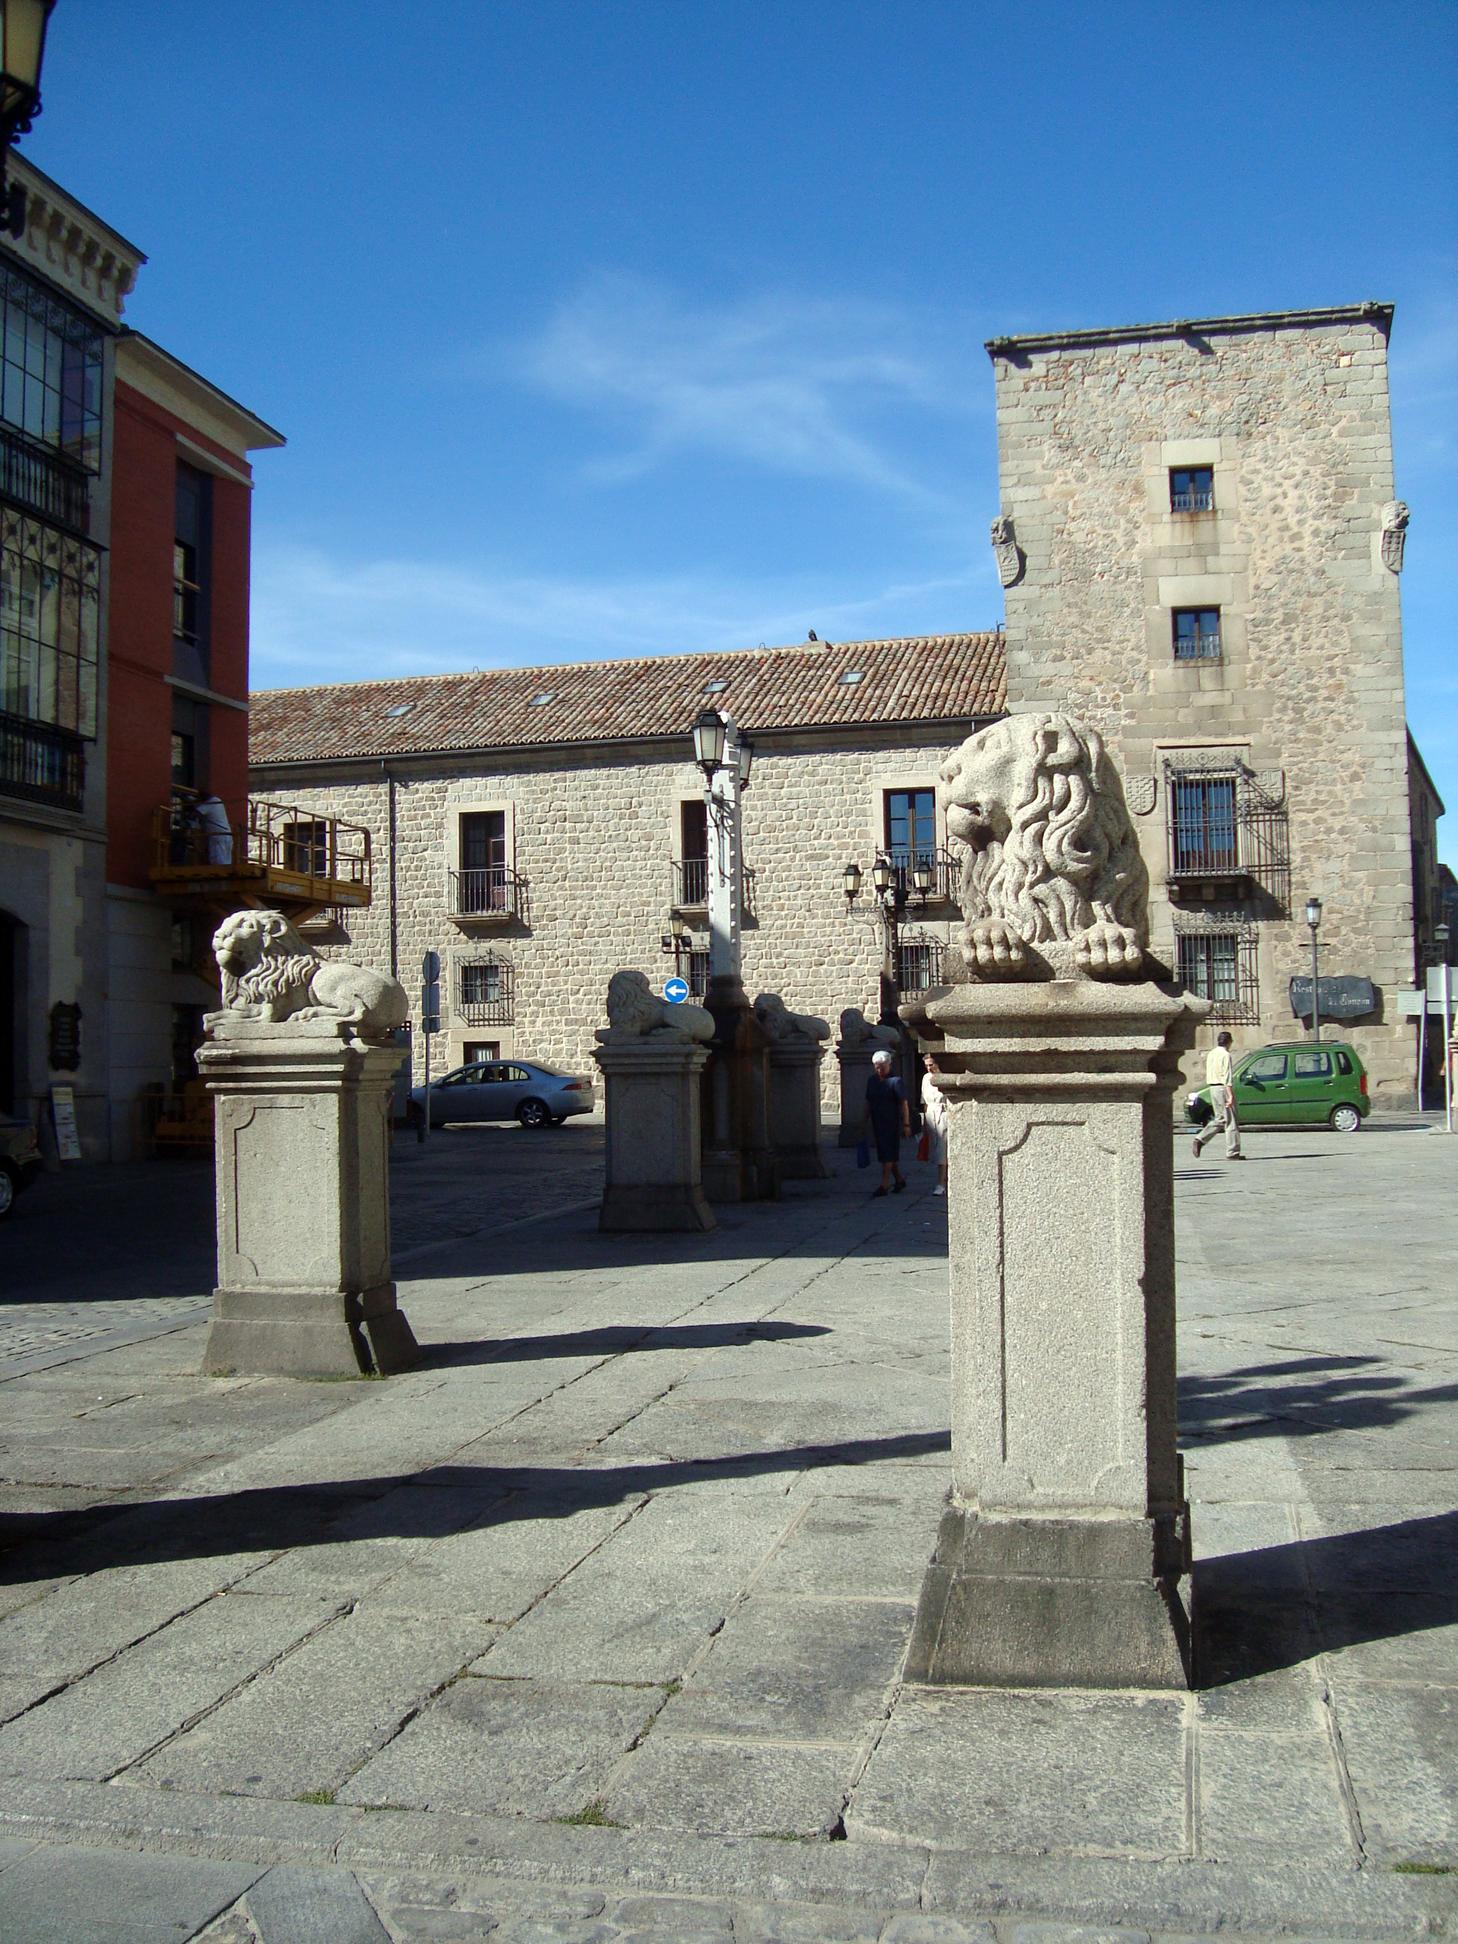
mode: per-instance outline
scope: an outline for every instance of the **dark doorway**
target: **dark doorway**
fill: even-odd
[[[0,1112],[13,1114],[17,1112],[18,1064],[18,1038],[22,1024],[20,977],[21,925],[10,914],[0,911]]]

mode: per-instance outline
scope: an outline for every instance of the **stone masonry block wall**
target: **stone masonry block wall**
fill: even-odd
[[[1237,1046],[1302,1036],[1288,1000],[1288,979],[1309,969],[1306,896],[1323,898],[1322,973],[1369,976],[1382,992],[1383,1014],[1345,1029],[1368,1065],[1376,1100],[1411,1095],[1413,1030],[1394,1016],[1393,991],[1413,982],[1410,830],[1398,579],[1380,559],[1382,508],[1394,495],[1383,321],[1375,318],[1151,334],[1131,342],[1018,347],[994,354],[1002,510],[1012,516],[1026,570],[1007,594],[1008,705],[1015,710],[1066,707],[1102,728],[1127,778],[1156,786],[1139,827],[1152,881],[1155,948],[1173,956],[1175,911],[1164,890],[1168,870],[1163,763],[1181,750],[1232,750],[1256,772],[1283,772],[1290,855],[1289,907],[1258,912],[1260,1022],[1235,1029]],[[1222,652],[1217,660],[1175,661],[1170,634],[1174,607],[1220,608]],[[1193,464],[1214,467],[1214,512],[1171,512],[1169,469]]]
[[[550,751],[519,759],[395,762],[395,846],[391,858],[389,787],[376,768],[356,775],[343,768],[254,772],[253,794],[368,826],[374,853],[374,902],[315,949],[389,969],[393,882],[397,972],[415,1001],[422,954],[429,948],[441,953],[442,1032],[431,1054],[435,1072],[460,1062],[468,1045],[483,1044],[586,1075],[610,975],[621,967],[637,967],[659,990],[674,966],[659,944],[669,925],[673,862],[680,852],[680,803],[702,797],[702,779],[692,763],[669,760],[647,744],[634,752]],[[939,765],[973,725],[950,724],[945,741],[761,737],[744,809],[744,857],[754,873],[753,912],[743,931],[743,977],[748,994],[777,990],[792,1009],[824,1016],[833,1028],[846,1005],[876,1014],[882,943],[869,908],[869,865],[884,841],[884,790],[933,786]],[[526,918],[502,924],[450,918],[449,874],[458,862],[458,816],[482,808],[506,812],[508,861],[528,882]],[[472,1026],[460,1014],[460,966],[492,956],[511,967],[514,991],[511,1024]],[[958,916],[952,906],[907,915],[902,937],[946,943]],[[848,914],[842,889],[842,868],[853,857],[867,870],[867,890]],[[828,1051],[822,1077],[827,1112],[838,1113],[836,1062]]]

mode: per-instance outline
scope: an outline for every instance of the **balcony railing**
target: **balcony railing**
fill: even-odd
[[[960,863],[947,850],[894,847],[885,852],[893,870],[893,881],[899,903],[928,904],[955,902],[960,873]],[[925,894],[917,889],[916,880],[918,867],[931,878]]]
[[[154,883],[176,894],[210,901],[243,889],[288,906],[360,908],[371,902],[372,864],[370,830],[297,806],[249,800],[243,820],[229,818],[221,808],[210,822],[206,807],[181,794],[154,813],[154,863],[150,874]]]
[[[706,910],[709,902],[709,864],[706,858],[696,857],[673,861],[670,909],[681,912]],[[755,918],[756,871],[745,864],[741,870],[741,917],[748,919]]]
[[[0,713],[0,795],[28,800],[64,810],[75,811],[82,809],[85,774],[83,739],[59,727],[6,713]]]
[[[89,477],[85,470],[58,454],[32,442],[10,427],[0,427],[0,495],[22,502],[47,519],[85,534],[89,521]]]
[[[1180,660],[1219,659],[1223,656],[1220,632],[1207,630],[1177,635],[1174,642],[1174,656]]]
[[[489,922],[528,921],[528,879],[506,866],[490,866],[451,871],[449,892],[450,914],[455,918]]]
[[[1171,511],[1184,513],[1212,511],[1214,506],[1213,486],[1205,488],[1171,492]]]

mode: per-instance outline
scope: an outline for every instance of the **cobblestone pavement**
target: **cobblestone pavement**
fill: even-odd
[[[214,1276],[212,1160],[170,1160],[65,1170],[42,1177],[0,1228],[0,1372],[40,1367],[98,1340],[117,1345],[162,1333],[206,1313]],[[486,1233],[519,1219],[546,1157],[552,1196],[566,1206],[581,1204],[599,1192],[602,1149],[601,1120],[585,1117],[570,1127],[530,1132],[511,1126],[435,1130],[422,1145],[409,1135],[396,1136],[392,1154],[392,1225],[395,1260],[402,1267],[451,1241]]]
[[[843,1155],[831,1182],[796,1185],[779,1204],[728,1208],[711,1236],[601,1237],[581,1200],[601,1134],[531,1143],[508,1128],[399,1158],[401,1302],[426,1353],[418,1369],[384,1383],[200,1378],[201,1324],[90,1352],[0,1382],[0,1498],[10,1543],[0,1559],[0,1937],[38,1944],[207,1935],[288,1944],[314,1939],[876,1939],[878,1944],[1092,1944],[1098,1937],[1378,1939],[1451,1935],[1458,1924],[1458,1334],[1452,1303],[1458,1144],[1415,1123],[1373,1121],[1359,1136],[1258,1131],[1239,1167],[1177,1151],[1182,1435],[1193,1507],[1200,1684],[1194,1694],[921,1689],[900,1678],[910,1620],[937,1526],[948,1461],[945,1208],[920,1175],[908,1196],[873,1203]],[[166,1225],[135,1189],[114,1259],[152,1265],[158,1300],[176,1299]]]

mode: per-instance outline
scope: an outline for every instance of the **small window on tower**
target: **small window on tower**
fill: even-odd
[[[1170,510],[1176,513],[1199,513],[1214,510],[1213,468],[1209,467],[1170,468]]]

